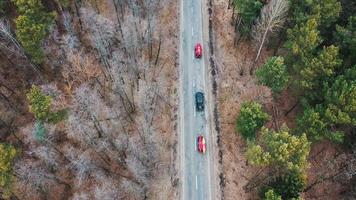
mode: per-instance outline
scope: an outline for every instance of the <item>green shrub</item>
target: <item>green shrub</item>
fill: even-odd
[[[37,120],[35,123],[35,127],[34,134],[33,134],[35,139],[38,141],[42,142],[43,140],[44,142],[45,136],[45,129],[44,125],[42,121]]]
[[[281,196],[274,191],[273,189],[269,189],[268,191],[264,193],[264,198],[262,199],[267,200],[282,200]]]
[[[66,118],[68,110],[67,109],[63,109],[61,110],[60,110],[56,112],[51,112],[48,119],[48,122],[55,124],[58,123]]]
[[[274,94],[278,93],[285,88],[288,82],[289,78],[289,77],[286,66],[284,63],[284,61],[283,57],[271,57],[264,65],[256,70],[256,75],[260,83],[267,86],[271,88],[271,89]]]
[[[66,8],[69,7],[70,3],[69,0],[59,0],[60,4],[64,7]]]
[[[238,28],[241,35],[245,37],[249,36],[251,32],[251,27],[259,15],[260,11],[263,6],[263,4],[258,0],[234,0],[234,8],[238,14],[241,20],[241,24]]]
[[[39,64],[43,62],[44,57],[44,53],[41,47],[44,39],[47,35],[50,27],[53,22],[54,18],[54,14],[46,11],[40,0],[12,0],[15,5],[17,6],[19,15],[16,20],[16,34],[18,39],[27,53],[31,56],[33,62]]]
[[[12,169],[15,157],[18,155],[18,151],[11,145],[4,143],[0,143],[0,186],[2,190],[2,198],[5,199],[9,199],[11,193],[10,191],[13,178],[13,174]]]
[[[30,111],[34,114],[36,119],[43,122],[47,122],[55,124],[66,118],[67,113],[67,109],[63,109],[58,111],[51,111],[51,109],[52,97],[43,93],[40,88],[34,85],[32,85],[32,87],[28,93],[27,94],[27,99],[29,103],[29,107]]]
[[[38,86],[32,85],[32,87],[28,93],[27,94],[27,99],[29,103],[29,108],[31,113],[32,112],[37,120],[46,121],[49,117],[51,113],[50,108],[52,99],[51,97],[44,94],[42,92]]]
[[[308,166],[308,157],[310,149],[310,143],[307,139],[306,135],[298,136],[292,135],[286,125],[283,125],[279,131],[270,130],[264,127],[263,126],[260,132],[260,135],[257,140],[248,143],[246,154],[247,161],[253,165],[258,166],[278,166],[281,173],[283,169],[290,171],[295,171],[302,175],[305,171]]]
[[[282,199],[298,199],[301,193],[306,185],[306,180],[299,174],[295,172],[289,172],[289,173],[283,176],[278,177],[270,184],[273,189],[274,192],[282,197]]]
[[[343,140],[344,135],[342,132],[334,131],[330,131],[329,128],[330,130],[329,124],[325,121],[325,117],[323,117],[322,110],[322,109],[319,105],[316,110],[312,108],[308,107],[305,108],[304,113],[303,115],[297,118],[297,128],[296,130],[298,134],[302,134],[305,133],[310,141],[315,142],[319,141],[323,139],[328,139],[334,142],[339,142],[340,144]]]
[[[236,122],[236,130],[246,139],[254,139],[256,136],[256,131],[262,127],[269,117],[267,113],[266,113],[262,110],[262,106],[258,103],[254,102],[247,102],[242,104],[241,110]]]
[[[6,9],[7,3],[5,0],[0,0],[0,14],[2,14],[2,15],[6,13]]]

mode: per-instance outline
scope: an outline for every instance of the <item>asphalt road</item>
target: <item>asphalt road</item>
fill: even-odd
[[[202,26],[202,4],[203,0],[181,0],[180,27],[181,34],[180,37],[180,80],[181,84],[180,93],[180,121],[181,161],[182,199],[187,200],[212,200],[211,175],[211,162],[210,151],[211,143],[209,135],[208,116],[208,107],[205,103],[205,112],[197,112],[195,106],[195,92],[202,91],[205,95],[205,100],[207,100],[205,76],[206,70],[204,56],[207,55],[203,41]],[[205,154],[201,154],[197,150],[196,140],[199,133],[205,137],[207,144],[207,150]],[[201,43],[203,47],[203,59],[197,59],[194,56],[194,47],[197,42]]]

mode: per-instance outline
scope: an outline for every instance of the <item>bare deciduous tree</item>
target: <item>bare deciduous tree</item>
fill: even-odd
[[[80,153],[74,148],[71,147],[67,149],[67,153],[66,154],[70,161],[70,163],[67,167],[75,172],[76,179],[80,185],[86,180],[91,172],[97,168],[93,162],[92,161],[90,156],[90,152],[84,152]]]
[[[111,181],[109,180],[111,179],[106,178],[106,180],[105,180],[95,187],[94,195],[96,200],[104,200],[119,199],[123,199],[124,196],[122,195],[120,190],[118,190],[118,188],[117,184]]]
[[[119,189],[124,192],[125,192],[125,199],[140,200],[145,198],[144,191],[144,190],[141,186],[136,184],[131,184],[133,183],[127,180],[122,180]]]
[[[83,192],[79,192],[81,193],[75,193],[72,198],[72,200],[89,200],[90,199],[88,194]]]
[[[113,49],[112,48],[115,42],[117,42],[117,38],[115,34],[116,32],[115,26],[113,22],[102,16],[89,8],[81,8],[80,10],[83,21],[83,24],[88,33],[88,36],[92,46],[97,50],[101,62],[105,67],[106,70],[108,70],[112,67],[109,62],[109,60],[112,56]],[[105,75],[110,79],[108,80],[112,80],[112,75],[106,71]]]
[[[45,146],[41,146],[32,151],[32,152],[40,158],[51,168],[57,169],[59,165],[58,161],[59,159],[59,158],[58,154],[49,147]]]
[[[31,186],[37,189],[41,190],[52,187],[55,184],[61,184],[67,186],[68,186],[68,184],[55,175],[49,172],[38,163],[28,160],[22,160],[21,162],[17,162],[14,169],[14,174],[18,179]]]
[[[259,18],[256,23],[253,27],[252,34],[253,38],[256,42],[258,45],[258,50],[252,67],[251,72],[254,70],[254,66],[256,63],[259,57],[262,50],[263,46],[268,39],[269,35],[267,34],[273,33],[280,29],[284,23],[286,19],[288,13],[289,5],[289,1],[287,0],[271,0],[270,3],[263,7]]]
[[[66,81],[67,86],[66,87],[67,93],[72,94],[73,89],[83,83],[89,83],[94,79],[100,76],[101,75],[101,71],[99,66],[95,59],[93,57],[83,53],[84,52],[74,50],[70,50],[70,51],[66,53],[70,66],[63,68],[62,73],[63,76]]]
[[[16,39],[11,32],[10,26],[9,22],[5,19],[0,19],[0,49],[4,49],[11,53],[17,54],[18,56],[25,57],[25,53],[24,53],[23,49],[19,43]]]

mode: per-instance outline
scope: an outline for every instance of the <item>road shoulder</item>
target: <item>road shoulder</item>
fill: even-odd
[[[212,9],[211,0],[206,1],[202,1],[202,11],[203,21],[202,25],[203,35],[204,57],[206,66],[205,75],[207,95],[208,121],[209,126],[208,129],[210,131],[209,138],[210,144],[209,142],[211,148],[209,149],[211,154],[210,159],[211,159],[210,163],[212,164],[210,169],[211,179],[211,195],[212,199],[223,199],[221,188],[219,183],[221,182],[222,166],[221,161],[219,161],[223,159],[218,157],[221,156],[221,151],[219,143],[220,142],[219,137],[220,139],[219,119],[217,113],[218,108],[217,101],[217,88],[212,86],[215,84],[216,86],[216,69],[214,63],[214,46],[212,24]]]

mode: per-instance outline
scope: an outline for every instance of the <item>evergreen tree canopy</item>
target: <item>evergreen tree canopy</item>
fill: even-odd
[[[251,31],[251,25],[254,23],[258,16],[263,5],[259,0],[234,0],[234,8],[237,12],[241,20],[242,25],[239,31],[243,35],[249,35]]]
[[[302,62],[306,59],[308,59],[312,58],[316,47],[320,45],[321,39],[319,35],[317,20],[314,18],[310,18],[307,22],[299,24],[297,24],[294,28],[290,29],[287,30],[287,38],[288,36],[287,46],[291,51],[292,55],[296,58],[291,61],[292,62]]]
[[[279,131],[273,131],[263,127],[261,130],[261,135],[256,143],[251,143],[248,145],[248,149],[246,153],[247,160],[254,165],[261,165],[259,166],[271,165],[271,164],[279,166],[290,171],[294,170],[295,171],[301,174],[303,174],[305,170],[308,166],[307,158],[310,150],[310,143],[307,139],[306,135],[296,136],[290,134],[288,128],[284,127]]]
[[[300,196],[300,194],[303,190],[306,185],[306,179],[299,174],[292,171],[287,173],[287,174],[282,176],[276,177],[274,181],[270,184],[275,194],[280,195],[282,199],[298,199]]]
[[[18,153],[16,149],[11,145],[3,143],[0,143],[0,187],[4,189],[3,194],[3,198],[7,198],[9,194],[10,189],[13,176],[12,173],[12,169],[14,161],[15,158]]]
[[[299,117],[297,120],[297,131],[300,135],[301,134],[305,133],[310,141],[314,142],[319,141],[323,139],[328,139],[334,142],[342,142],[343,140],[344,135],[342,132],[334,131],[330,131],[330,126],[327,122],[324,117],[324,112],[322,107],[320,106],[319,105],[317,111],[310,107],[305,108],[303,116]]]
[[[345,27],[341,27],[343,26],[336,25],[336,31],[334,34],[334,38],[336,42],[336,43],[341,49],[340,48],[341,55],[343,55],[345,59],[344,64],[346,67],[350,67],[351,64],[352,66],[352,61],[355,62],[356,54],[356,16],[350,16],[348,20],[348,25]]]
[[[301,81],[300,85],[307,90],[306,95],[311,100],[315,100],[319,99],[323,96],[322,91],[323,85],[328,82],[332,81],[333,77],[336,73],[336,72],[340,67],[342,63],[342,60],[338,58],[338,48],[332,45],[332,46],[327,47],[322,50],[317,57],[312,58],[309,63],[305,63],[305,65],[301,70],[300,75],[301,73]]]
[[[333,124],[338,125],[356,126],[356,78],[355,80],[356,74],[356,65],[350,69],[346,70],[344,75],[340,75],[336,78],[331,87],[325,89],[325,104],[326,108],[325,112],[325,116],[328,121]]]
[[[337,0],[291,0],[292,7],[293,19],[296,24],[304,23],[305,22],[311,18],[313,18],[317,19],[317,23],[322,25],[324,29],[324,27],[328,27],[332,23],[336,21],[340,14],[342,7],[341,8],[341,3]]]
[[[238,117],[236,123],[236,130],[246,139],[254,139],[257,131],[260,129],[269,117],[267,113],[266,113],[262,110],[262,106],[258,103],[254,102],[247,102],[242,104],[239,116]]]
[[[27,53],[31,56],[33,62],[39,64],[43,62],[44,57],[44,53],[41,48],[43,39],[45,38],[49,30],[50,25],[53,23],[54,14],[46,11],[40,0],[11,0],[17,6],[17,10],[19,14],[18,18],[16,20],[16,34],[18,39],[24,48]]]
[[[6,10],[6,6],[7,2],[3,0],[1,0],[0,3],[0,14],[4,14]]]
[[[256,75],[260,83],[269,87],[270,87],[273,93],[278,93],[285,88],[286,84],[288,83],[289,77],[287,70],[286,65],[284,65],[284,61],[283,57],[271,57],[263,66],[256,70]]]
[[[272,189],[268,190],[265,194],[264,200],[282,200],[281,196],[278,194]]]
[[[51,112],[50,113],[50,108],[52,99],[51,97],[43,94],[39,87],[38,87],[34,85],[33,84],[31,89],[27,95],[27,99],[29,103],[30,107],[30,112],[32,112],[35,116],[35,118],[42,121],[46,121],[50,116]]]

